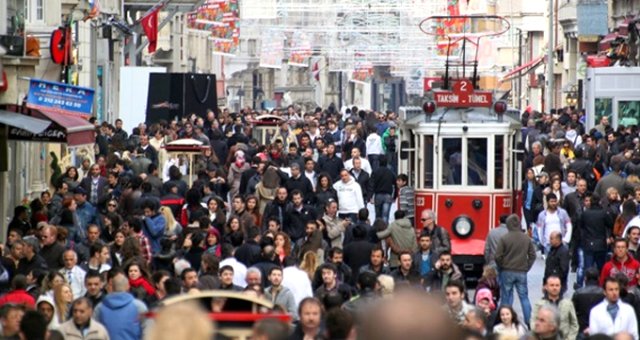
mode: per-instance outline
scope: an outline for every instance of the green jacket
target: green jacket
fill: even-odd
[[[559,329],[563,339],[568,340],[575,340],[579,331],[579,326],[573,303],[570,299],[561,299],[556,307],[559,309],[560,315],[560,325]],[[533,330],[538,311],[541,307],[547,304],[553,304],[546,297],[539,300],[534,304],[530,322],[531,329]]]

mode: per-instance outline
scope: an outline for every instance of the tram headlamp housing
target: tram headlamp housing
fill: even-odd
[[[472,219],[464,215],[459,215],[452,223],[452,230],[454,234],[460,238],[467,238],[471,236],[474,230],[474,223]]]
[[[433,101],[428,101],[424,103],[422,107],[424,112],[428,115],[431,116],[436,110],[436,103]]]

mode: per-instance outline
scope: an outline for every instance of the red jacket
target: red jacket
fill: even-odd
[[[601,286],[603,285],[606,278],[615,276],[618,273],[624,273],[628,277],[629,281],[628,286],[631,287],[636,286],[638,281],[636,277],[636,274],[640,268],[640,263],[632,257],[633,256],[628,255],[627,260],[623,263],[618,262],[614,257],[609,261],[605,264],[602,270],[599,281]]]
[[[26,290],[21,289],[15,290],[9,292],[0,298],[0,307],[6,304],[10,304],[23,305],[30,309],[35,309],[35,300]]]

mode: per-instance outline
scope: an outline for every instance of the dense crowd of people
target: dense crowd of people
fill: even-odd
[[[7,230],[0,271],[0,339],[159,339],[184,333],[184,338],[211,338],[214,331],[207,316],[179,306],[166,315],[160,305],[171,296],[211,290],[235,291],[268,300],[292,319],[290,323],[268,318],[253,325],[255,339],[587,339],[638,339],[638,312],[640,308],[638,245],[640,238],[640,156],[637,133],[633,128],[611,130],[605,117],[592,131],[585,131],[578,112],[567,109],[544,115],[528,111],[523,114],[526,176],[522,189],[522,219],[517,215],[501,216],[501,223],[487,234],[484,272],[474,290],[468,289],[463,273],[453,260],[450,232],[438,225],[437,215],[429,209],[416,214],[413,189],[407,175],[398,173],[397,115],[350,108],[341,113],[331,107],[304,114],[292,106],[270,113],[282,117],[264,143],[252,138],[253,121],[259,113],[247,108],[236,114],[225,109],[175,121],[139,125],[130,134],[122,129],[122,121],[96,124],[96,155],[64,170],[52,182],[53,192],[44,192],[27,205],[17,207]],[[536,260],[538,250],[545,259],[544,296],[540,301],[529,302],[527,275]],[[189,138],[206,146],[190,167],[185,158],[168,154],[163,146],[171,141]],[[577,272],[572,299],[565,297],[572,265]],[[522,315],[513,310],[514,289],[519,296]],[[224,312],[224,301],[213,302],[212,312]],[[195,317],[173,319],[189,312]]]

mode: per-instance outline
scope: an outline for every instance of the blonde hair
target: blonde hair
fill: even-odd
[[[71,287],[68,283],[64,283],[54,288],[54,299],[55,309],[59,322],[62,323],[66,321],[69,308],[69,305],[63,298],[62,292],[64,287],[68,288],[71,293],[73,292]]]
[[[178,223],[175,218],[170,208],[166,206],[161,206],[160,211],[164,217],[166,222],[165,227],[165,232],[166,234],[170,234],[174,232]]]
[[[311,251],[307,251],[303,256],[300,266],[300,269],[306,272],[312,281],[315,274],[315,272],[320,264],[318,263],[317,256],[316,252]]]
[[[144,338],[146,340],[208,340],[213,337],[215,329],[213,321],[209,319],[208,315],[196,304],[189,302],[183,302],[163,307],[157,314],[154,324]]]

